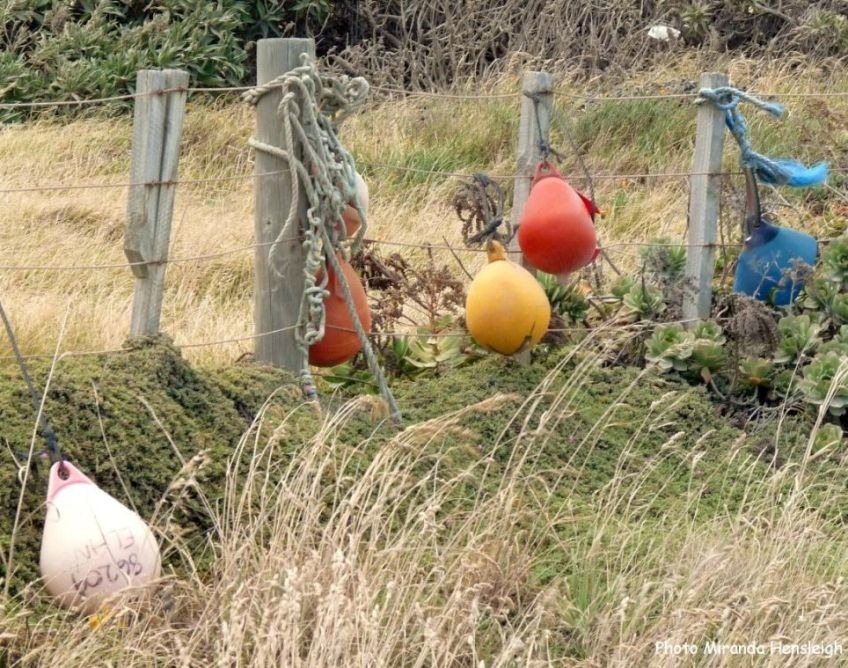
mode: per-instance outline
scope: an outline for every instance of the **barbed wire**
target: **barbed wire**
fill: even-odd
[[[128,269],[134,266],[149,265],[175,264],[206,261],[270,246],[277,242],[272,241],[246,245],[200,255],[170,258],[158,260],[87,265],[0,265],[0,271],[18,271],[23,272],[46,271],[90,271]],[[362,242],[378,245],[425,250],[443,250],[452,252],[485,253],[485,249],[464,247],[441,243],[416,242],[402,242],[379,239],[365,238]],[[742,244],[699,244],[675,243],[663,244],[646,241],[619,242],[603,246],[603,250],[625,247],[647,247],[661,245],[693,247],[736,247]],[[296,236],[281,240],[287,242],[299,240]],[[507,250],[511,254],[521,254],[520,250]]]
[[[135,266],[173,264],[196,262],[201,262],[273,245],[276,242],[263,242],[233,248],[200,255],[170,258],[157,260],[101,264],[91,265],[0,265],[0,271],[89,271],[104,270],[127,269]],[[291,238],[285,241],[291,241],[297,239]]]
[[[288,170],[276,170],[259,174],[247,174],[217,177],[211,177],[191,179],[179,179],[167,181],[126,182],[102,184],[69,184],[65,185],[55,184],[40,186],[31,186],[7,188],[0,189],[0,194],[73,190],[100,189],[120,189],[150,186],[191,185],[263,178],[288,173]]]
[[[604,174],[593,174],[592,179],[608,180],[621,179],[673,178],[685,178],[702,175],[722,176],[727,175],[742,175],[742,171],[737,172],[680,172],[646,173]],[[473,177],[473,173],[467,173],[408,167],[400,165],[393,165],[385,163],[375,163],[364,160],[361,164],[366,168],[374,168],[424,174],[452,178],[468,179]],[[526,175],[520,174],[486,174],[491,178],[508,180],[519,179],[526,179],[531,180],[535,177],[531,174]],[[585,175],[569,175],[568,180],[575,180],[586,181]]]
[[[698,92],[680,93],[622,95],[583,95],[555,89],[553,95],[592,102],[640,101],[686,99],[699,100],[700,96]],[[838,91],[820,91],[822,92],[770,93],[751,92],[748,94],[761,98],[772,98],[776,97],[789,98],[815,98],[848,97],[848,92]]]
[[[682,172],[655,172],[633,173],[600,173],[591,175],[591,180],[615,180],[665,178],[689,178],[695,176],[741,176],[745,173],[739,170],[731,171],[705,172],[686,171]],[[468,173],[409,167],[401,165],[394,165],[386,163],[378,163],[362,160],[360,164],[366,169],[373,168],[392,170],[453,178],[469,179],[474,177],[474,173]],[[534,179],[533,175],[511,174],[486,174],[491,178],[508,180],[517,179]],[[586,176],[578,174],[568,175],[568,181],[587,181]],[[837,166],[828,168],[830,172],[841,173],[848,172],[848,167]]]
[[[288,170],[279,170],[260,174],[247,174],[224,177],[213,177],[194,179],[179,179],[168,181],[127,182],[99,184],[55,184],[4,188],[0,188],[0,194],[8,194],[76,190],[101,189],[123,189],[150,186],[192,185],[262,178],[287,173]],[[472,177],[472,173],[465,173],[423,169],[380,163],[370,163],[362,160],[363,167],[419,173],[442,177],[467,179]],[[593,175],[593,179],[630,179],[660,177],[686,177],[703,174],[716,176],[742,174],[740,172],[700,173],[678,172],[670,173],[640,174],[607,174]],[[533,179],[532,175],[496,174],[490,177],[510,180],[518,178]],[[575,180],[584,180],[583,176],[576,175],[568,178]],[[838,168],[830,171],[840,171]]]

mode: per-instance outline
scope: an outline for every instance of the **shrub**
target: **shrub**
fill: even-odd
[[[252,51],[257,39],[282,35],[286,25],[295,26],[303,33],[310,33],[312,23],[320,25],[332,8],[328,0],[302,0],[293,4],[270,1],[208,0],[80,0],[69,2],[50,0],[11,0],[0,8],[0,18],[3,28],[0,41],[0,102],[10,102],[86,98],[124,94],[131,91],[137,70],[147,68],[178,68],[189,71],[193,85],[207,87],[241,85],[250,76]],[[21,118],[21,112],[6,112],[0,121]]]

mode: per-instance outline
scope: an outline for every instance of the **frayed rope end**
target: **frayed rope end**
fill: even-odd
[[[764,183],[777,186],[784,185],[792,187],[810,187],[822,185],[826,182],[828,175],[828,165],[824,161],[809,168],[796,160],[776,160],[767,165],[752,165],[759,180]]]

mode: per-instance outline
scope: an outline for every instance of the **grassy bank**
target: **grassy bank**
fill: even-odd
[[[104,360],[75,362],[53,380],[48,406],[68,453],[108,491],[149,518],[164,548],[164,585],[141,601],[117,601],[92,621],[55,609],[34,580],[43,491],[36,474],[23,498],[24,521],[17,530],[12,599],[4,600],[0,654],[7,664],[207,665],[216,661],[248,665],[516,665],[667,665],[653,653],[655,641],[702,643],[778,637],[823,642],[845,636],[844,513],[846,489],[839,472],[841,452],[805,453],[805,431],[791,419],[752,424],[743,432],[724,424],[703,392],[636,370],[601,367],[596,356],[577,349],[538,359],[527,368],[494,357],[445,376],[395,385],[408,425],[400,433],[382,423],[379,401],[372,396],[330,399],[320,417],[288,390],[285,374],[248,366],[213,373],[192,369],[169,347],[143,347],[104,368]],[[3,392],[2,409],[16,442],[28,434],[23,396]],[[4,475],[3,523],[14,514],[19,489],[13,466]],[[267,405],[260,397],[278,389]],[[763,444],[777,444],[777,458]]]

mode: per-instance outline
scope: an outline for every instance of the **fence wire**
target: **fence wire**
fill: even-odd
[[[288,173],[288,170],[277,170],[258,174],[248,174],[220,177],[213,177],[193,179],[178,179],[170,181],[155,181],[94,184],[54,184],[4,188],[0,188],[0,195],[39,192],[98,189],[127,189],[137,187],[196,185],[257,179]],[[691,172],[598,173],[591,175],[591,180],[621,180],[686,179],[696,176],[709,176],[718,177],[743,175],[742,171],[725,171],[712,172]],[[372,168],[430,175],[435,177],[465,179],[473,178],[474,172],[456,172],[431,169],[415,168],[399,165],[361,161],[364,171]],[[515,174],[488,174],[489,178],[505,180],[533,179],[533,175]],[[833,173],[848,173],[848,166],[832,166],[827,169]],[[587,180],[586,176],[578,174],[568,175],[568,181],[583,182]]]
[[[231,176],[200,178],[184,178],[168,181],[74,184],[53,184],[0,188],[0,195],[4,194],[132,188],[141,187],[194,185],[252,180],[284,174],[289,170],[277,170],[260,174],[248,173]],[[0,265],[0,271],[15,272],[43,272],[125,270],[136,265],[200,263],[269,246],[276,242],[267,242],[239,246],[209,253],[145,262],[128,262],[80,265]],[[252,90],[252,86],[174,88],[146,93],[136,93],[80,100],[72,100],[0,103],[0,109],[36,109],[87,106],[132,100],[147,95],[160,95],[172,92],[215,94]],[[554,95],[573,100],[595,103],[641,101],[676,101],[699,98],[697,92],[635,95],[587,95],[556,89]],[[683,171],[632,173],[598,173],[591,176],[592,180],[638,180],[643,183],[656,179],[687,179],[697,176],[742,176],[742,171],[699,172]],[[374,90],[392,95],[476,101],[521,98],[522,92],[471,94],[436,91],[413,91],[381,86],[371,86]],[[428,251],[448,251],[452,253],[485,253],[484,249],[455,246],[448,243],[408,242],[369,238],[363,241],[374,245]],[[442,178],[471,179],[472,173],[417,168],[401,165],[363,161],[363,168],[422,174]],[[296,329],[292,326],[266,332],[220,340],[174,344],[181,348],[197,348],[236,344]],[[656,240],[642,239],[601,245],[603,250],[639,257],[638,249],[660,246]],[[755,93],[759,98],[848,98],[848,91],[804,92]],[[61,358],[131,353],[135,351],[124,348],[113,349],[70,351],[61,354]],[[691,248],[739,248],[743,244],[723,242],[704,244],[682,242],[669,242],[669,246]],[[491,178],[509,180],[533,178],[523,174],[489,174]],[[371,336],[396,337],[415,335],[410,331],[377,332]],[[836,173],[848,173],[848,166],[832,166],[829,171]],[[581,331],[586,329],[576,327],[550,330],[563,333]],[[467,336],[463,333],[433,333],[432,337]],[[574,174],[568,179],[581,183],[586,177]],[[36,354],[25,358],[49,358],[53,356]],[[825,238],[818,240],[826,244],[834,238]]]
[[[22,358],[27,360],[36,359],[51,359],[55,358],[59,361],[72,358],[139,354],[145,352],[144,348],[121,347],[92,350],[70,350],[54,354],[42,353],[22,354]],[[264,332],[219,340],[183,343],[174,342],[173,347],[180,349],[187,349],[228,345],[247,342],[273,335],[294,330],[297,326],[293,325]],[[409,330],[376,331],[369,334],[370,339],[387,338],[410,338],[443,339],[458,338],[471,339],[468,332],[454,331],[429,332],[421,335],[413,326]],[[584,326],[563,327],[548,329],[547,333],[582,334],[590,331],[597,332],[607,329],[626,330],[637,330],[654,326],[656,323],[652,321],[638,321],[629,323],[618,323],[606,322],[592,327]],[[684,324],[696,322],[695,318],[663,321],[663,324]],[[334,327],[338,331],[356,333],[352,328]],[[13,355],[0,355],[0,360],[15,360]]]
[[[147,96],[156,96],[174,92],[197,93],[207,94],[240,93],[252,90],[254,86],[228,86],[226,87],[177,87],[141,93],[136,92],[118,95],[84,99],[0,103],[0,109],[38,109],[92,106],[132,100]],[[524,94],[521,92],[459,93],[446,91],[424,90],[410,90],[376,85],[372,85],[371,89],[389,94],[405,97],[419,97],[474,101],[519,98]],[[698,92],[621,95],[581,94],[563,89],[555,89],[551,92],[557,96],[594,103],[641,101],[676,101],[688,99],[693,100],[698,99]],[[848,97],[848,91],[778,92],[761,92],[753,91],[749,93],[760,98],[835,98]]]

